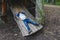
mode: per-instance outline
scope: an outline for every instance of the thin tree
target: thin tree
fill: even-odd
[[[55,6],[56,0],[52,0],[52,4],[54,4]]]

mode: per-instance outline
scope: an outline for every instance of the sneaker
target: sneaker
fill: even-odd
[[[31,30],[27,32],[29,33],[29,34],[33,31]]]

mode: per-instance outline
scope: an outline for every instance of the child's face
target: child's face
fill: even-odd
[[[19,9],[16,8],[16,12],[19,12]]]

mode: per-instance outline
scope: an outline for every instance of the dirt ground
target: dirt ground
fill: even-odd
[[[45,19],[45,24],[44,28],[33,35],[32,35],[28,37],[22,37],[21,33],[14,20],[11,20],[11,18],[9,18],[9,22],[6,24],[1,22],[3,21],[0,20],[1,21],[0,24],[0,40],[60,40],[60,7],[58,6],[49,5],[45,5],[44,8],[46,14]]]

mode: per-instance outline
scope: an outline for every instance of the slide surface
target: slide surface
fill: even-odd
[[[30,29],[31,27],[32,32],[29,34],[26,27],[25,26],[25,25],[21,19],[17,20],[15,17],[16,13],[14,9],[15,8],[10,7],[11,10],[14,16],[14,18],[17,23],[17,24],[21,31],[22,35],[23,36],[27,36],[32,34],[43,28],[43,26],[42,25],[36,26],[35,26],[31,24],[29,24]],[[33,21],[34,19],[34,18],[24,6],[22,9],[23,10],[26,12],[26,16],[32,19]]]

